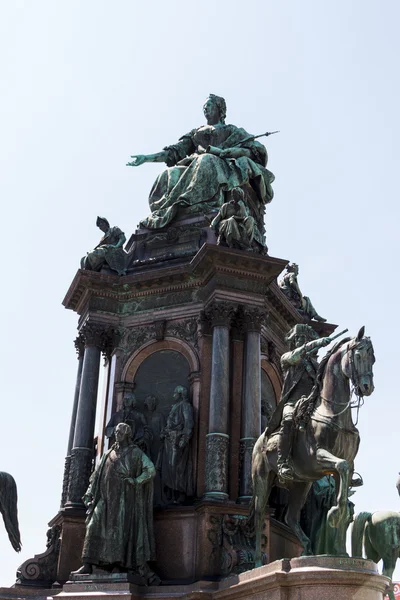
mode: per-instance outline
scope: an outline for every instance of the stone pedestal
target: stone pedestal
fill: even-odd
[[[201,596],[205,600],[330,600],[381,600],[389,584],[389,579],[378,574],[376,565],[368,560],[323,556],[279,560],[260,568],[237,575],[228,577],[219,582],[202,580],[189,585],[177,585],[145,586],[137,585],[129,576],[121,574],[102,575],[94,574],[90,580],[83,577],[78,581],[67,582],[59,594],[49,597],[69,600],[85,599],[96,600],[114,599],[123,597],[132,600],[140,599],[167,600],[179,599],[186,600]],[[17,598],[18,596],[4,595],[0,598]]]
[[[148,419],[145,403],[147,395],[157,395],[157,410],[164,421],[170,412],[175,386],[185,385],[193,410],[194,423],[190,439],[191,465],[189,490],[181,505],[169,506],[160,491],[153,516],[157,559],[154,569],[167,583],[188,584],[206,579],[219,579],[233,573],[237,576],[252,566],[254,541],[246,524],[251,488],[251,454],[254,443],[260,433],[262,381],[269,377],[273,407],[279,399],[282,382],[279,357],[286,349],[284,340],[288,330],[303,319],[275,284],[276,279],[286,264],[286,260],[218,246],[212,243],[212,231],[203,218],[178,223],[162,232],[139,231],[135,237],[126,276],[119,276],[106,269],[99,272],[78,270],[64,300],[65,307],[77,312],[84,354],[78,374],[75,398],[68,447],[62,509],[50,524],[60,528],[59,543],[50,554],[34,559],[36,580],[48,585],[52,580],[64,584],[72,570],[79,568],[85,529],[85,511],[82,501],[93,465],[108,446],[103,425],[121,408],[124,391],[135,390],[138,411]],[[300,548],[296,539],[286,527],[267,517],[264,548],[265,561],[298,555]],[[100,429],[94,432],[100,362],[102,351],[111,365],[107,377]],[[120,582],[127,594],[145,594],[131,590],[135,582]],[[316,324],[326,336],[335,326]],[[45,576],[51,558],[52,578]],[[152,446],[152,459],[156,462],[158,454]],[[94,436],[97,440],[97,456],[94,451]],[[33,579],[26,570],[25,581]],[[188,594],[188,588],[182,588],[182,595]]]

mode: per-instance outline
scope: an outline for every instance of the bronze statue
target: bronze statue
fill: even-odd
[[[165,425],[165,419],[163,414],[157,410],[157,398],[153,395],[149,395],[144,399],[144,404],[147,409],[147,426],[151,435],[149,454],[152,461],[157,465],[157,459],[161,448],[162,442],[160,437]],[[160,506],[166,504],[161,483],[160,471],[158,468],[154,482],[154,506]]]
[[[9,474],[4,472],[0,472],[0,513],[2,514],[7,533],[12,546],[16,552],[20,552],[22,547],[18,521],[17,498],[17,488],[14,478]]]
[[[123,399],[123,405],[122,409],[113,414],[109,422],[107,423],[105,431],[108,438],[111,438],[114,434],[116,426],[120,423],[126,423],[131,427],[134,434],[134,443],[150,457],[150,445],[152,437],[152,433],[148,426],[144,414],[136,408],[137,403],[135,395],[130,392],[125,392]]]
[[[355,557],[363,558],[363,546],[367,558],[377,563],[383,559],[383,567],[382,574],[392,579],[397,560],[400,553],[400,513],[389,511],[378,511],[373,513],[365,512],[359,513],[356,517],[353,525],[351,542],[352,544],[352,556]],[[391,587],[388,594],[390,600],[395,600],[395,596]]]
[[[124,233],[117,227],[111,227],[107,219],[101,217],[97,217],[96,225],[105,233],[97,246],[84,257],[81,260],[81,268],[96,271],[100,271],[103,266],[107,265],[110,269],[115,271],[120,275],[126,274],[127,253],[123,249],[123,245],[126,240]]]
[[[260,251],[263,246],[263,240],[261,235],[257,228],[255,220],[249,213],[249,211],[244,202],[244,191],[240,188],[234,188],[231,193],[231,200],[223,204],[218,213],[212,221],[210,226],[217,232],[218,236],[217,245],[227,245],[228,247],[248,250],[252,248],[253,239],[257,240]]]
[[[286,487],[289,492],[289,498],[286,521],[303,545],[304,554],[312,554],[311,542],[300,526],[300,513],[312,483],[327,474],[333,474],[336,481],[336,504],[329,510],[327,519],[330,525],[336,529],[334,555],[346,554],[346,527],[348,520],[348,490],[352,482],[355,458],[359,445],[359,433],[353,423],[351,414],[352,398],[350,391],[350,381],[360,404],[360,398],[371,394],[374,390],[372,367],[375,360],[372,343],[365,335],[362,327],[357,336],[351,339],[347,338],[335,344],[322,360],[319,367],[315,384],[309,397],[301,399],[295,414],[299,411],[303,425],[303,431],[296,429],[293,440],[293,451],[292,466],[294,477],[283,482],[278,476],[278,447],[279,431],[272,432],[270,427],[256,442],[253,453],[252,473],[253,491],[251,514],[255,519],[256,541],[256,566],[261,566],[261,537],[267,503],[273,486]]]
[[[131,426],[120,422],[115,429],[115,443],[109,451],[104,454],[98,466],[91,477],[90,485],[83,499],[87,507],[86,534],[82,554],[83,566],[73,575],[92,574],[93,565],[106,570],[117,570],[134,573],[143,577],[148,584],[160,583],[159,579],[148,566],[148,561],[155,561],[155,548],[153,530],[153,479],[155,475],[155,467],[149,458],[133,443]]]
[[[182,386],[177,386],[174,391],[174,403],[168,416],[167,423],[160,436],[162,443],[157,463],[161,473],[161,481],[166,490],[168,502],[179,503],[189,496],[193,496],[192,466],[190,442],[194,426],[193,415],[193,407],[189,401],[187,389]]]
[[[300,524],[303,530],[310,540],[312,550],[314,555],[331,554],[335,545],[335,538],[336,530],[329,525],[327,518],[329,511],[336,503],[336,489],[335,482],[332,476],[328,475],[313,483],[309,492],[305,503],[301,512]],[[348,500],[347,522],[344,525],[347,529],[354,517],[354,503]],[[355,490],[349,488],[348,495],[350,498],[355,492]]]
[[[274,180],[274,175],[266,169],[268,157],[265,147],[243,129],[225,123],[226,111],[226,101],[221,97],[211,94],[203,107],[207,125],[194,129],[181,137],[176,144],[165,147],[163,151],[148,155],[134,155],[127,166],[139,166],[146,162],[165,162],[168,168],[157,178],[150,193],[149,202],[152,214],[141,222],[142,227],[154,229],[161,228],[170,223],[184,209],[184,214],[204,213],[219,207],[225,202],[225,193],[237,187],[251,183],[256,192],[259,203],[263,206],[273,199],[273,191],[271,185]]]
[[[309,320],[313,319],[320,322],[326,322],[326,319],[320,316],[316,311],[311,301],[307,296],[303,296],[298,284],[297,278],[299,271],[298,264],[292,263],[286,266],[287,271],[279,282],[278,285],[282,291],[299,312]]]
[[[318,368],[317,353],[320,348],[326,346],[331,342],[330,337],[319,338],[313,328],[304,324],[297,324],[290,331],[285,340],[289,343],[290,351],[282,355],[281,364],[284,377],[281,399],[267,429],[268,436],[280,425],[279,434],[277,438],[278,472],[279,478],[283,480],[292,480],[294,473],[289,459],[292,444],[293,414],[296,403],[300,397],[309,395],[315,382]]]

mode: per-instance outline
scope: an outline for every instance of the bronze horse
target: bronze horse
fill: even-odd
[[[364,547],[366,557],[377,563],[382,559],[383,561],[383,569],[382,574],[392,579],[397,560],[400,554],[400,513],[388,511],[378,511],[373,513],[365,512],[359,513],[355,518],[352,531],[352,556],[363,558],[362,548]],[[395,596],[391,588],[388,593],[389,600],[395,600]]]
[[[0,472],[0,513],[2,514],[7,533],[12,546],[18,553],[22,548],[17,513],[17,488],[14,478],[9,474],[4,472]]]
[[[372,343],[368,337],[364,337],[364,326],[355,337],[342,340],[334,345],[321,362],[315,386],[309,397],[302,399],[296,412],[306,415],[309,411],[309,418],[294,434],[292,455],[295,476],[293,481],[281,483],[277,475],[277,431],[267,437],[265,431],[254,445],[252,468],[253,496],[250,514],[254,516],[254,524],[256,535],[256,546],[255,565],[262,566],[261,539],[267,505],[271,490],[274,485],[287,488],[290,494],[286,516],[286,522],[300,540],[305,555],[312,554],[310,541],[300,526],[300,512],[305,502],[312,483],[330,473],[335,478],[337,502],[328,512],[328,522],[336,531],[333,553],[337,555],[346,555],[346,528],[348,505],[348,492],[354,469],[354,461],[359,445],[359,433],[352,420],[352,396],[350,390],[350,381],[358,398],[369,395],[374,391],[372,366],[375,361]]]

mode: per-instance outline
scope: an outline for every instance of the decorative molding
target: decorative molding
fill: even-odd
[[[258,439],[249,437],[247,438],[241,438],[239,448],[239,462],[240,484],[240,496],[243,497],[249,498],[253,495],[251,474],[252,462],[252,454],[255,443]]]
[[[127,354],[130,354],[146,343],[153,339],[156,339],[156,332],[154,322],[152,325],[142,326],[131,328],[124,328],[122,331],[121,340],[118,348]]]
[[[85,344],[83,336],[80,332],[74,341],[74,343],[76,350],[77,354],[77,358],[79,359],[83,357]]]
[[[168,324],[166,330],[166,334],[171,337],[175,337],[184,340],[193,346],[198,350],[198,322],[196,318],[192,318],[182,321],[173,321]]]
[[[61,504],[61,508],[63,508],[67,501],[68,493],[69,478],[70,470],[71,459],[71,455],[67,455],[65,459],[64,471],[63,478],[62,489]]]
[[[155,320],[153,324],[154,325],[155,335],[157,341],[161,341],[164,340],[166,328],[166,320],[164,319],[162,320]]]
[[[72,448],[69,472],[68,492],[67,497],[66,507],[70,506],[79,507],[84,507],[82,499],[89,485],[89,481],[93,466],[94,453],[92,449],[86,448]]]
[[[57,575],[57,569],[60,546],[61,525],[55,525],[47,531],[47,542],[45,552],[37,555],[25,561],[17,570],[17,576],[16,587],[18,590],[18,585],[33,585],[43,587],[50,587],[56,581]]]
[[[205,468],[206,478],[206,496],[214,494],[228,495],[228,462],[229,436],[221,433],[209,433],[206,437],[206,464]]]

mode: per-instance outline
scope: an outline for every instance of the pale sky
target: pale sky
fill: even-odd
[[[148,215],[148,193],[162,165],[144,165],[136,169],[124,166],[131,154],[157,152],[203,122],[202,105],[210,92],[226,97],[228,108],[227,121],[255,134],[278,129],[281,133],[266,140],[270,169],[275,175],[275,197],[266,214],[267,239],[270,255],[299,263],[299,284],[321,315],[355,335],[362,324],[373,341],[376,357],[374,394],[366,399],[358,420],[362,440],[355,468],[363,475],[365,484],[353,497],[357,511],[400,510],[400,502],[395,485],[400,465],[398,446],[398,337],[397,314],[400,292],[395,262],[399,249],[398,183],[400,144],[398,63],[400,4],[394,0],[284,0],[252,0],[154,1],[3,0],[0,4],[1,148],[2,171],[0,180],[4,222],[2,238],[2,295],[1,394],[3,410],[0,469],[12,473],[18,484],[20,526],[24,550],[16,555],[0,522],[0,586],[14,583],[16,568],[28,558],[45,550],[47,523],[58,512],[77,365],[73,343],[78,317],[60,305],[84,254],[100,240],[95,216],[102,215],[130,236],[140,219]]]

